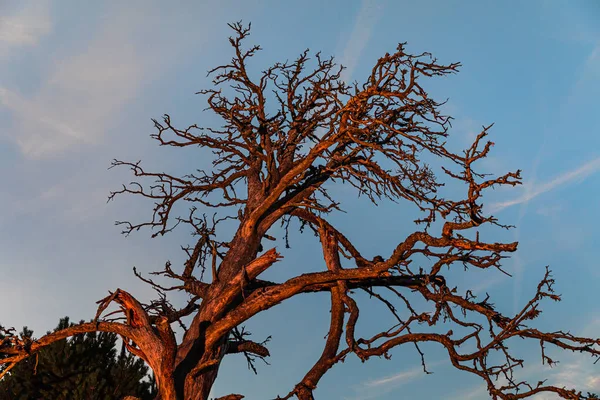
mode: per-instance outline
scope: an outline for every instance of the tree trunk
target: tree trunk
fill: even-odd
[[[226,345],[228,338],[227,334],[211,349],[206,349],[205,345],[206,341],[205,335],[206,329],[210,326],[210,322],[206,320],[202,321],[203,314],[210,313],[205,309],[200,312],[195,321],[191,324],[180,348],[179,361],[176,367],[174,374],[175,387],[177,400],[207,400],[213,385],[216,380],[221,361],[225,355]],[[194,369],[204,362],[216,360],[216,363],[212,363],[204,369],[196,372],[198,375],[192,378],[190,374],[194,373]]]
[[[206,372],[197,378],[190,382],[188,381],[185,386],[185,395],[184,400],[208,400],[210,392],[215,381],[217,377],[219,365],[210,370]]]
[[[209,291],[204,299],[199,311],[190,325],[178,350],[175,373],[176,400],[208,400],[209,395],[217,376],[221,361],[225,355],[229,335],[225,335],[215,344],[208,349],[205,347],[206,339],[205,334],[212,321],[216,320],[238,304],[242,299],[241,294],[238,299],[230,299],[226,302],[222,302],[221,294],[227,286],[227,282],[240,271],[242,267],[256,258],[258,246],[260,245],[260,236],[253,231],[249,237],[243,237],[239,232],[232,241],[230,249],[220,266]],[[194,378],[188,377],[195,367],[207,361],[217,361],[202,371]]]
[[[193,370],[189,370],[183,368],[176,370],[175,379],[176,385],[179,389],[177,395],[177,400],[208,400],[210,392],[217,377],[221,361],[224,358],[227,336],[219,343],[217,355],[211,356],[210,359],[216,359],[217,363],[208,367],[200,373],[197,377],[193,378],[189,377]],[[201,356],[200,359],[205,358]]]

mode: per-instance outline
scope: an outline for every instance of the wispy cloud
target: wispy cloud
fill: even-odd
[[[598,73],[597,69],[593,68],[599,64],[600,62],[600,43],[599,41],[586,60],[585,66],[586,72],[593,73],[597,74]]]
[[[482,125],[477,123],[475,120],[469,117],[461,117],[452,122],[452,131],[458,133],[461,140],[461,145],[470,146],[473,142],[476,137],[482,130]]]
[[[548,205],[546,204],[541,206],[536,209],[536,213],[545,217],[547,217],[556,218],[560,213],[564,211],[564,208],[562,204],[556,204]]]
[[[0,16],[0,40],[1,48],[5,51],[0,50],[0,56],[4,55],[7,50],[14,47],[29,45],[37,45],[40,39],[51,31],[52,25],[46,1],[40,0],[41,1],[29,2],[21,9],[11,14]]]
[[[564,354],[561,359],[562,362],[553,367],[546,365],[540,365],[538,361],[531,360],[524,368],[515,370],[517,380],[524,380],[534,383],[542,380],[546,380],[545,385],[550,385],[558,387],[564,387],[584,392],[588,391],[597,393],[600,392],[600,376],[593,367],[593,361],[588,357],[583,357],[579,354]],[[474,386],[451,397],[452,400],[481,399],[489,397],[487,388],[485,384],[481,383]],[[594,320],[586,326],[583,332],[583,336],[590,337],[597,337],[600,330],[600,320]],[[557,398],[555,394],[551,393],[542,393],[532,397],[537,400],[553,400]],[[498,388],[507,383],[506,379],[502,377],[495,383]]]
[[[483,384],[479,384],[461,393],[457,396],[452,398],[452,400],[472,400],[481,399],[485,398],[489,396],[487,387]]]
[[[424,373],[422,367],[415,367],[415,368],[408,370],[403,371],[399,373],[382,378],[378,379],[370,380],[363,383],[363,385],[370,388],[381,387],[386,387],[390,385],[398,386],[414,379]]]
[[[501,273],[496,271],[494,271],[497,275],[487,277],[486,279],[482,279],[472,285],[469,285],[469,290],[476,295],[481,296],[490,288],[504,282],[508,279],[507,275]]]
[[[381,378],[368,380],[354,387],[357,396],[350,398],[345,399],[347,400],[367,400],[377,398],[395,390],[401,386],[426,376],[422,366],[418,366],[411,369],[408,369],[392,375]],[[428,362],[427,364],[428,370],[436,366],[442,365],[445,361],[439,360],[440,361]]]
[[[525,204],[542,194],[579,180],[580,181],[600,170],[600,157],[598,157],[573,170],[564,173],[545,183],[539,184],[525,184],[523,195],[515,199],[507,201],[494,203],[490,206],[489,212],[497,212],[514,205]]]
[[[343,79],[347,81],[351,80],[355,69],[363,51],[370,39],[372,30],[380,16],[382,6],[377,2],[373,0],[363,0],[361,8],[358,14],[352,31],[345,45],[340,63],[346,67],[343,73]]]
[[[10,138],[15,141],[25,156],[36,158],[56,154],[76,144],[97,142],[104,132],[112,113],[124,105],[136,92],[140,85],[142,66],[135,48],[129,40],[130,30],[136,25],[129,22],[126,18],[115,16],[110,25],[103,26],[89,45],[83,52],[65,57],[50,67],[50,71],[39,91],[28,98],[6,88],[0,88],[0,103],[12,112],[14,128]]]
[[[582,97],[596,98],[598,91],[598,83],[600,83],[600,39],[596,39],[595,44],[583,62],[580,70],[578,71],[577,78],[572,87],[569,94],[566,99],[562,108],[564,113],[567,113],[570,107],[576,107],[580,106]]]
[[[600,376],[596,373],[592,367],[592,363],[588,357],[584,359],[580,357],[577,361],[560,364],[551,370],[544,368],[548,374],[545,378],[549,379],[547,383],[559,387],[563,387],[575,389],[584,393],[588,391],[590,392],[597,393],[600,391]],[[550,394],[544,394],[535,398],[539,400],[546,400],[555,399],[557,396]]]

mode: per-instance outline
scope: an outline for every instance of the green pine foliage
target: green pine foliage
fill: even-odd
[[[124,348],[117,352],[117,335],[112,333],[94,332],[75,336],[55,343],[43,349],[37,356],[33,356],[16,365],[0,383],[0,400],[118,400],[128,396],[134,396],[144,400],[154,399],[156,392],[154,381],[148,374],[149,369],[142,360],[126,352]],[[60,320],[56,330],[64,329],[72,325],[66,317]],[[26,337],[31,337],[33,332],[25,327],[20,334]]]

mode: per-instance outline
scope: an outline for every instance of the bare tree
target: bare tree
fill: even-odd
[[[313,399],[313,393],[323,375],[338,362],[354,355],[364,361],[374,356],[386,356],[393,347],[410,344],[423,356],[420,345],[429,342],[443,346],[453,367],[480,376],[493,399],[519,399],[547,391],[569,399],[586,398],[579,392],[543,383],[530,384],[512,375],[524,361],[509,352],[507,341],[517,337],[540,343],[542,363],[555,363],[545,352],[548,345],[597,357],[599,340],[579,337],[563,331],[543,332],[528,325],[540,314],[539,303],[545,298],[561,300],[553,290],[554,281],[548,270],[530,301],[516,315],[508,316],[496,311],[489,298],[477,299],[470,290],[460,294],[441,273],[443,268],[469,267],[501,270],[501,260],[517,249],[517,243],[495,243],[480,237],[478,228],[485,225],[508,229],[493,216],[484,214],[481,197],[491,187],[520,184],[520,171],[491,176],[478,173],[474,165],[489,154],[493,143],[485,140],[490,127],[484,127],[469,149],[456,154],[445,146],[451,119],[440,112],[442,104],[429,97],[424,86],[426,79],[456,73],[460,64],[441,64],[429,54],[410,55],[401,43],[394,53],[379,58],[364,84],[347,85],[341,78],[342,67],[317,53],[310,59],[308,49],[292,62],[276,63],[253,78],[247,65],[260,48],[243,46],[251,28],[235,22],[230,42],[234,53],[230,63],[211,70],[214,88],[199,92],[207,97],[208,107],[224,121],[219,128],[176,128],[168,115],[154,122],[157,132],[152,136],[161,146],[196,147],[213,152],[213,169],[182,176],[150,172],[139,164],[114,160],[113,166],[128,166],[140,180],[109,195],[128,193],[152,199],[155,203],[151,219],[141,223],[121,222],[125,234],[148,227],[154,236],[166,234],[180,224],[189,226],[194,234],[194,244],[186,248],[187,260],[179,269],[169,263],[157,273],[176,282],[170,288],[135,273],[161,293],[159,299],[145,305],[120,288],[101,301],[95,320],[29,341],[4,328],[0,346],[5,375],[12,366],[55,341],[81,332],[106,331],[121,334],[129,351],[145,360],[155,373],[161,399],[206,400],[225,355],[244,352],[251,367],[253,360],[270,356],[266,344],[251,341],[241,326],[257,314],[301,293],[328,292],[331,304],[330,326],[320,358],[283,398]],[[328,183],[346,184],[375,203],[384,199],[414,205],[420,214],[414,233],[400,239],[386,257],[367,258],[351,240],[333,224],[331,215],[340,209],[342,201]],[[270,233],[280,223],[287,229],[294,220],[319,236],[324,265],[321,272],[302,273],[281,283],[261,279],[261,274],[284,258],[274,247],[263,252],[262,243],[274,239]],[[355,335],[360,315],[354,292],[363,290],[390,309],[390,328],[368,338]],[[176,309],[166,300],[166,291],[186,291],[192,299],[183,309]],[[462,199],[445,198],[439,191],[445,181],[462,184],[466,193]],[[186,317],[192,318],[181,343],[177,343],[171,325]],[[232,236],[223,240],[222,222],[234,219],[237,228]],[[427,268],[415,271],[410,262],[422,256],[431,262]],[[442,165],[440,179],[424,160],[429,158]],[[120,305],[121,317],[105,313],[111,303]],[[214,209],[214,217],[201,216],[196,208]],[[176,212],[187,201],[192,206],[187,213]],[[406,293],[412,292],[423,299],[417,305]],[[228,395],[221,399],[240,399],[241,395]],[[444,333],[440,328],[451,325],[455,328]]]

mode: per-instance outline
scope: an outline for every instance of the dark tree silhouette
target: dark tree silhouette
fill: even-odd
[[[150,400],[156,396],[148,373],[149,369],[142,360],[124,351],[124,347],[118,355],[116,350],[117,334],[102,332],[91,332],[71,337],[67,340],[56,341],[14,367],[4,378],[0,385],[0,400],[25,400],[29,399],[44,400],[107,400],[120,399],[128,395],[144,400]],[[61,319],[54,331],[60,331],[74,326],[67,317]],[[25,327],[21,333],[21,337],[31,340],[33,332]]]
[[[575,336],[567,331],[543,332],[529,325],[540,314],[539,305],[542,299],[561,300],[553,290],[554,281],[548,270],[530,301],[515,316],[496,311],[489,298],[478,299],[468,290],[462,293],[443,275],[443,268],[501,269],[501,260],[517,249],[517,243],[494,243],[478,232],[482,226],[509,228],[483,210],[482,194],[492,187],[520,184],[520,171],[494,176],[480,174],[475,165],[487,156],[494,144],[485,140],[490,127],[485,127],[467,150],[454,153],[446,145],[451,119],[441,113],[441,104],[426,94],[427,79],[456,73],[459,63],[441,64],[429,54],[410,55],[402,44],[376,62],[363,84],[348,85],[341,78],[342,68],[318,53],[310,59],[308,49],[292,62],[277,63],[254,76],[247,68],[260,46],[244,47],[250,28],[236,22],[230,42],[234,55],[229,63],[210,70],[215,87],[199,92],[207,97],[208,108],[223,120],[222,126],[177,128],[168,115],[154,123],[157,131],[152,137],[162,146],[191,147],[212,151],[213,168],[178,176],[147,171],[139,162],[114,161],[112,166],[127,166],[139,180],[111,194],[110,198],[126,192],[154,200],[152,217],[143,222],[121,222],[125,234],[150,227],[153,236],[166,234],[179,225],[187,225],[195,236],[193,244],[186,249],[187,259],[180,269],[169,263],[157,274],[173,279],[174,285],[167,287],[135,273],[160,292],[183,291],[190,294],[192,300],[182,309],[174,309],[163,295],[156,301],[145,305],[120,288],[101,301],[95,321],[82,324],[30,341],[7,332],[0,349],[7,357],[2,360],[9,368],[57,340],[82,332],[98,331],[115,332],[124,338],[129,351],[145,360],[154,372],[161,399],[207,400],[223,358],[232,353],[244,353],[250,360],[269,356],[266,344],[252,341],[240,330],[241,325],[259,313],[299,294],[327,292],[331,303],[330,328],[320,357],[284,398],[310,399],[322,376],[338,362],[353,355],[364,361],[374,356],[386,356],[392,348],[410,343],[422,354],[419,344],[436,343],[446,350],[453,367],[482,377],[493,399],[518,399],[549,391],[568,399],[585,398],[581,393],[543,383],[530,384],[515,376],[524,362],[509,351],[506,342],[518,337],[541,346],[542,363],[554,364],[546,350],[547,346],[599,356],[598,340]],[[348,186],[375,203],[387,199],[413,205],[420,214],[414,232],[403,238],[385,255],[370,259],[333,222],[331,215],[341,208],[343,197],[331,189],[331,182]],[[294,220],[319,236],[324,268],[319,272],[303,272],[281,283],[261,279],[261,274],[284,258],[275,248],[262,250],[279,223],[287,229]],[[390,328],[370,337],[358,337],[356,328],[360,315],[354,292],[363,290],[390,309]],[[450,181],[463,185],[465,197],[453,198],[441,194],[441,185]],[[192,321],[178,344],[170,325],[189,315]],[[122,319],[102,317],[111,302],[120,305]],[[226,238],[223,233],[223,221],[236,222],[235,234]],[[426,258],[428,267],[415,270],[410,261]],[[435,160],[442,178],[436,176],[427,160]],[[197,208],[214,209],[214,217],[201,215]],[[415,303],[406,296],[409,291],[425,300]],[[178,212],[185,203],[192,207],[186,214]],[[242,395],[229,395],[222,399],[240,399]]]

